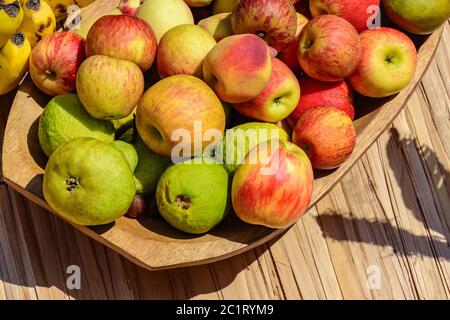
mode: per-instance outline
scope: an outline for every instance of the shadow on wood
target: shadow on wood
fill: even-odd
[[[450,173],[437,158],[433,150],[426,147],[419,148],[413,139],[401,139],[396,129],[391,129],[387,152],[388,162],[401,189],[401,194],[404,203],[417,221],[423,224],[431,232],[425,235],[414,234],[411,230],[400,228],[397,221],[381,220],[371,220],[364,218],[353,218],[350,211],[350,217],[345,217],[337,212],[330,211],[319,215],[317,221],[321,228],[325,237],[340,241],[349,241],[359,243],[364,243],[384,247],[392,248],[393,254],[401,254],[413,257],[429,257],[435,259],[442,259],[450,262],[450,249],[449,240],[443,232],[429,221],[425,215],[426,210],[422,204],[423,199],[427,198],[434,202],[434,206],[438,205],[432,190],[418,184],[414,179],[413,167],[410,163],[414,153],[420,155],[417,160],[427,162],[432,158],[436,165],[429,170],[440,175],[443,179],[433,186],[438,194],[441,190],[450,190]],[[441,223],[448,226],[449,212],[442,212],[447,216],[439,217],[439,209],[432,215],[441,219]],[[415,149],[407,156],[408,148]],[[387,236],[379,236],[380,231]],[[357,230],[365,230],[364,234]],[[431,184],[431,179],[427,182]]]

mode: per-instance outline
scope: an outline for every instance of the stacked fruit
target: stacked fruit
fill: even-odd
[[[352,88],[359,94],[373,98],[390,96],[404,89],[413,78],[416,66],[416,48],[408,36],[399,30],[371,25],[380,0],[309,0],[310,13],[300,14],[295,9],[305,8],[305,1],[277,0],[146,0],[142,5],[137,1],[122,1],[120,8],[125,14],[116,13],[90,18],[78,33],[62,32],[47,36],[34,47],[30,60],[30,75],[37,87],[53,98],[43,112],[39,125],[39,142],[49,159],[44,176],[44,197],[55,211],[74,223],[92,225],[109,223],[128,212],[128,217],[140,217],[149,199],[154,199],[161,215],[173,226],[185,232],[197,234],[208,232],[222,221],[231,207],[242,221],[281,229],[295,222],[308,209],[313,189],[313,169],[327,170],[339,167],[352,153],[356,142],[355,111]],[[430,33],[450,16],[450,3],[445,0],[384,0],[390,18],[408,32]]]
[[[80,6],[84,6],[94,1],[92,0],[76,1],[48,0],[0,0],[0,95],[6,94],[16,88],[19,83],[23,78],[28,69],[28,61],[31,50],[42,38],[53,33],[56,27],[56,18],[63,16],[66,12],[67,6],[76,4]]]

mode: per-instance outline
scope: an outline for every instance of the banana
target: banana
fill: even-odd
[[[0,48],[4,46],[10,37],[16,32],[20,25],[23,19],[23,11],[18,0],[11,3],[4,2],[0,2]]]
[[[31,46],[23,33],[19,32],[14,34],[6,43],[0,51],[0,95],[6,94],[14,89],[19,83],[27,71],[29,58],[31,51]]]
[[[24,33],[26,38],[28,39],[32,47],[41,39],[45,36],[51,34],[55,31],[56,25],[56,21],[55,16],[49,4],[44,0],[26,0],[24,7],[23,5],[24,17],[22,23],[18,31]]]
[[[65,16],[67,12],[67,8],[72,5],[77,5],[81,8],[86,6],[91,3],[95,1],[96,0],[48,0],[49,3],[51,7],[52,8],[57,20],[58,20],[64,16]]]

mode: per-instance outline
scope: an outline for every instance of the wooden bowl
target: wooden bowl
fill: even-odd
[[[192,236],[179,232],[166,223],[155,210],[153,216],[135,220],[124,217],[109,225],[97,227],[88,227],[73,225],[79,230],[109,247],[141,266],[153,270],[196,265],[217,261],[249,250],[279,235],[284,230],[275,230],[263,227],[249,225],[239,221],[234,214],[230,214],[226,220],[209,233],[201,236]],[[40,147],[37,136],[38,119],[50,98],[41,93],[27,76],[19,89],[10,112],[6,130],[3,148],[3,172],[4,180],[17,191],[44,208],[51,210],[42,195],[42,185],[44,169],[47,160]],[[438,45],[443,28],[426,37],[413,37],[419,51],[418,66],[416,76],[409,86],[396,96],[379,100],[356,97],[357,119],[355,123],[358,135],[355,151],[347,162],[337,170],[330,172],[316,172],[316,176],[312,206],[326,194],[354,164],[387,127],[401,110],[417,85],[430,62]],[[116,5],[116,1],[98,1],[84,10],[84,17],[101,12],[107,12]]]

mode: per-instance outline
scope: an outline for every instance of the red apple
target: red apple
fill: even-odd
[[[275,140],[279,146],[273,146],[274,141],[260,144],[251,150],[247,156],[245,162],[239,166],[234,176],[232,184],[232,203],[237,216],[243,221],[251,224],[262,225],[273,228],[285,228],[297,221],[307,210],[311,201],[314,179],[311,164],[306,155],[301,149],[289,142]],[[264,146],[270,151],[267,155],[263,150]],[[252,157],[258,160],[252,162]]]
[[[302,30],[304,26],[308,23],[309,19],[297,12],[297,30],[295,40],[286,47],[283,51],[279,53],[277,57],[282,61],[294,72],[300,71],[299,63],[297,57],[297,51],[299,38]]]
[[[279,51],[285,49],[289,44],[295,40],[295,35],[297,27],[296,20],[297,22],[296,12],[294,7],[290,0],[238,0],[232,13],[231,20],[233,30],[235,34],[253,33],[259,36],[265,40],[269,45]]]
[[[304,112],[312,108],[323,106],[329,106],[346,112],[353,121],[355,114],[353,102],[353,95],[351,90],[345,81],[329,82],[321,82],[308,77],[299,79],[300,86],[302,94],[299,102],[296,108],[288,118],[288,122],[292,129],[294,128],[298,120]]]
[[[350,83],[355,90],[362,95],[375,98],[379,98],[389,96],[399,92],[409,84],[414,77],[417,63],[417,52],[414,44],[408,36],[400,31],[390,28],[380,28],[367,30],[360,34],[361,41],[362,55],[358,66],[354,73],[349,77]]]
[[[30,58],[29,69],[30,75],[34,83],[40,90],[48,95],[53,96],[67,94],[75,91],[76,83],[76,75],[79,67],[85,58],[85,43],[82,37],[74,33],[68,32],[59,32],[48,36],[38,42],[32,51]]]
[[[352,74],[358,64],[360,57],[360,41],[358,33],[352,25],[344,19],[333,15],[324,15],[313,18],[302,30],[298,46],[298,57],[300,65],[304,72],[313,78],[322,81],[337,81],[342,80]]]
[[[138,65],[144,73],[150,68],[155,58],[157,45],[156,39],[152,29],[145,21],[133,16],[127,15],[109,15],[101,18],[94,23],[87,36],[86,41],[86,51],[88,56],[97,55],[103,55],[118,59],[131,61]]]
[[[295,109],[300,97],[300,87],[297,79],[293,72],[281,61],[275,57],[272,61],[272,71],[270,80],[262,92],[255,98],[247,102],[236,104],[232,104],[235,110],[248,117],[259,120],[269,122],[277,122],[284,119]]]
[[[326,170],[333,169],[338,167],[349,158],[353,151],[356,141],[356,132],[351,118],[343,111],[325,106],[311,109],[307,111],[301,116],[294,129],[293,138],[293,142],[303,149],[309,157],[314,168]]]
[[[310,0],[310,10],[313,16],[317,16],[325,14],[329,14],[336,15],[349,21],[359,33],[367,29],[368,29],[368,24],[373,22],[374,15],[380,7],[380,0]]]

